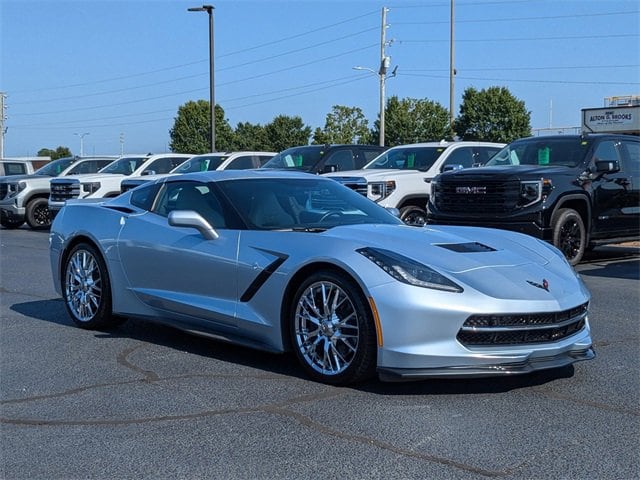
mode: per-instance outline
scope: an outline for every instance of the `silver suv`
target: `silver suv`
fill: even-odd
[[[100,157],[68,157],[52,161],[39,169],[31,175],[18,175],[0,178],[0,224],[5,228],[18,228],[26,221],[29,227],[36,229],[49,228],[51,221],[48,205],[48,199],[50,192],[50,178],[55,177],[69,176],[90,173],[94,173],[114,161],[117,157],[102,156]]]

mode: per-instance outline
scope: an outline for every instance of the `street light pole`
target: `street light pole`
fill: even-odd
[[[215,7],[211,5],[204,5],[201,7],[194,7],[188,8],[188,11],[196,12],[207,11],[209,18],[209,50],[210,72],[210,144],[211,152],[216,152],[215,141],[215,106],[214,83],[214,22],[213,11]]]
[[[386,21],[386,16],[388,9],[382,6],[381,46],[381,61],[379,71],[378,73],[380,81],[380,104],[379,108],[380,114],[379,143],[380,146],[384,146],[385,140],[385,83],[386,75],[390,62],[390,58],[386,56],[385,52],[386,40],[386,30],[387,26]]]
[[[83,157],[84,155],[83,142],[84,137],[90,133],[87,132],[83,133],[75,133],[73,134],[80,137],[80,157]]]

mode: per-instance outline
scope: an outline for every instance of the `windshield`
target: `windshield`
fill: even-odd
[[[328,178],[314,177],[307,179],[296,178],[254,179],[240,179],[223,181],[217,183],[243,220],[251,229],[266,230],[290,230],[320,231],[337,226],[359,224],[403,224],[400,220],[384,209],[360,194]]]
[[[306,171],[310,171],[321,159],[325,152],[325,147],[319,146],[308,146],[306,147],[294,147],[286,150],[276,155],[263,165],[261,168],[293,168]]]
[[[196,156],[183,163],[173,170],[172,173],[186,173],[216,170],[228,157],[223,155],[209,155],[207,156]]]
[[[99,171],[99,173],[130,175],[145,162],[148,157],[123,157],[113,162]]]
[[[52,161],[42,167],[35,172],[34,173],[38,175],[49,176],[55,177],[60,175],[61,172],[65,170],[77,160],[73,157],[68,158],[63,158]]]
[[[430,168],[447,147],[442,146],[424,147],[407,147],[393,148],[385,152],[377,157],[363,168],[366,169],[387,169],[418,170],[425,171]]]
[[[551,137],[532,137],[513,142],[502,149],[485,164],[485,166],[517,166],[521,165],[536,166],[564,166],[575,167],[582,163],[589,148],[590,140],[584,140],[580,137],[567,137],[563,138]]]

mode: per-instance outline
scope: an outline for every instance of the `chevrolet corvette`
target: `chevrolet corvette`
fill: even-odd
[[[384,382],[439,377],[477,377],[520,374],[564,366],[594,357],[588,317],[590,294],[580,278],[558,250],[543,241],[513,232],[464,226],[408,226],[384,208],[331,179],[305,173],[259,170],[204,172],[158,179],[111,199],[68,201],[54,221],[50,235],[50,258],[55,287],[72,321],[82,329],[111,329],[129,317],[163,323],[193,333],[273,352],[291,352],[312,380],[338,385],[358,383],[377,375]]]

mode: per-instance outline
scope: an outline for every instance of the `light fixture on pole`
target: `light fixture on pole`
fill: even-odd
[[[207,12],[209,17],[209,49],[210,71],[210,131],[211,129],[210,144],[211,152],[216,152],[215,143],[215,106],[214,83],[214,22],[213,11],[215,7],[211,5],[204,5],[201,7],[194,7],[188,8],[188,11],[195,12]]]
[[[380,119],[379,134],[379,145],[384,147],[385,131],[385,82],[387,78],[395,77],[397,72],[397,65],[392,71],[391,75],[387,76],[387,71],[390,65],[390,57],[387,56],[382,60],[380,68],[377,72],[371,68],[360,66],[351,67],[355,70],[367,71],[379,76],[379,115]]]
[[[73,134],[80,137],[80,157],[83,157],[84,155],[83,141],[85,136],[90,134],[87,132],[83,133],[75,133]]]

